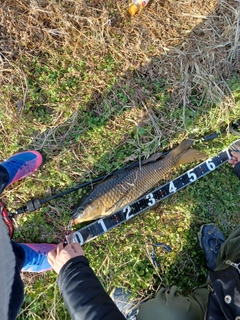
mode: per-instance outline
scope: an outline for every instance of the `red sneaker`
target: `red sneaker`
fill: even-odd
[[[42,162],[42,156],[39,152],[31,150],[30,151],[22,152],[16,154],[12,156],[7,160],[4,162],[0,163],[0,166],[4,167],[7,171],[9,176],[9,180],[7,185],[9,185],[33,173],[34,172],[41,166]]]

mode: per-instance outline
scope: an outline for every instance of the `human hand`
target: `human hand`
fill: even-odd
[[[76,243],[68,244],[64,247],[63,243],[59,243],[56,248],[52,250],[48,253],[48,261],[49,263],[52,267],[54,271],[58,274],[65,263],[69,261],[71,259],[78,256],[84,256],[84,252],[80,244]]]
[[[235,166],[239,161],[240,163],[240,152],[231,151],[232,159],[228,160],[229,163],[232,164],[232,167],[236,167]]]

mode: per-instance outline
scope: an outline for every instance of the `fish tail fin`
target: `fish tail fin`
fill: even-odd
[[[180,156],[177,162],[177,165],[189,163],[200,160],[203,160],[207,158],[207,155],[204,153],[197,151],[199,150],[191,149],[190,149],[185,152],[185,153]]]
[[[187,140],[182,141],[179,146],[178,146],[174,149],[168,154],[169,157],[173,157],[176,159],[177,159],[176,165],[184,164],[194,162],[194,161],[206,159],[206,154],[198,151],[194,149],[189,149],[193,144],[194,140],[190,139],[185,139]]]

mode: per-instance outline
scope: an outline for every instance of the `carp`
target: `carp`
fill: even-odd
[[[97,185],[93,189],[85,198],[80,200],[76,207],[71,214],[71,220],[73,225],[88,221],[95,220],[109,215],[121,209],[127,205],[129,205],[156,186],[171,169],[180,165],[204,159],[206,158],[206,154],[193,149],[188,149],[193,145],[193,140],[189,139],[183,141],[163,158],[158,160],[151,160],[151,158],[143,163],[141,167],[127,168],[113,175],[113,176]],[[157,155],[159,159],[161,154]]]

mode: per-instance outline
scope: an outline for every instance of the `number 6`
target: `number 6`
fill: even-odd
[[[208,159],[207,161],[206,159],[206,164],[209,170],[211,171],[215,169],[216,168],[215,164],[210,160],[212,159]]]

